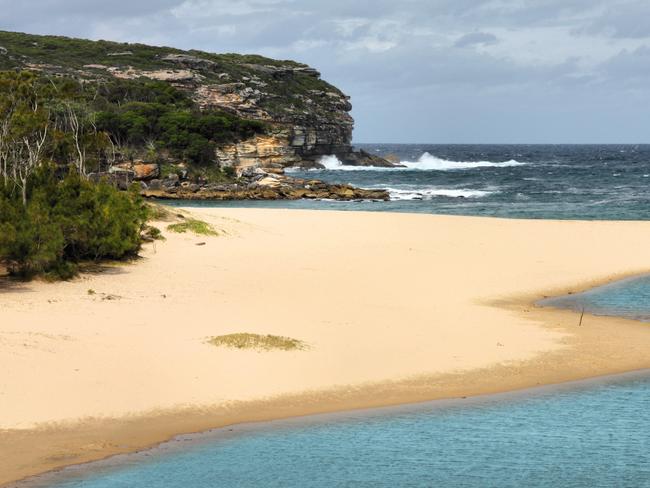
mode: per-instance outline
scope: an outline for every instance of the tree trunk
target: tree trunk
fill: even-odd
[[[24,207],[26,208],[27,206],[27,183],[26,179],[23,179],[22,182],[21,192],[22,196],[22,202]]]

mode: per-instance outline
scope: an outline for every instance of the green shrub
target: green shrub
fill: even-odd
[[[156,227],[149,225],[145,225],[145,226],[141,235],[142,240],[148,242],[152,242],[158,240],[166,240],[161,231]]]
[[[25,209],[19,197],[12,200],[5,199],[0,212],[0,219],[4,220],[0,226],[0,257],[7,263],[9,270],[12,274],[27,277],[52,271],[60,274],[65,278],[69,277],[70,271],[63,261],[64,238],[62,227],[53,222],[50,208],[41,200],[31,201]]]
[[[191,110],[184,102],[178,105],[155,102],[134,101],[118,106],[109,104],[104,110],[97,112],[97,130],[106,132],[117,142],[122,145],[142,146],[147,141],[153,141],[158,149],[165,149],[178,158],[184,159],[199,165],[205,165],[215,160],[215,150],[218,144],[244,139],[265,131],[262,122],[246,120],[224,112]]]
[[[141,244],[140,234],[147,218],[147,210],[141,198],[135,191],[121,192],[109,184],[88,182],[73,171],[60,181],[52,168],[44,168],[31,177],[26,206],[16,192],[5,189],[0,192],[0,261],[5,262],[11,274],[27,278],[37,275],[47,275],[57,278],[67,279],[75,275],[78,262],[106,259],[123,259],[136,254]]]

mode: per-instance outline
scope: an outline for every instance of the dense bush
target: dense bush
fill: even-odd
[[[155,101],[151,102],[134,101],[118,106],[113,104],[97,114],[97,129],[108,133],[119,146],[142,146],[148,143],[153,143],[157,149],[165,149],[175,156],[196,164],[204,165],[215,160],[215,151],[217,144],[248,138],[257,133],[263,132],[264,126],[260,122],[247,120],[222,112],[211,111],[203,112],[171,104],[166,104]]]
[[[0,187],[0,261],[4,262],[12,274],[24,277],[43,274],[65,279],[74,275],[80,262],[104,259],[122,259],[136,254],[141,244],[140,234],[146,221],[147,213],[144,203],[136,192],[120,192],[111,185],[104,183],[95,184],[72,172],[62,179],[57,178],[52,168],[44,168],[33,174],[29,182],[27,205],[23,205],[21,197],[13,191]]]
[[[112,79],[96,85],[89,85],[85,88],[90,100],[97,108],[101,109],[111,105],[118,105],[131,102],[138,102],[155,103],[189,108],[193,106],[193,102],[186,94],[167,82],[144,79],[135,80],[121,79]]]
[[[265,126],[262,122],[244,119],[225,112],[214,110],[200,110],[186,93],[165,82],[144,79],[132,80],[113,80],[81,83],[71,78],[50,78],[32,73],[0,72],[0,130],[5,120],[32,133],[41,127],[48,126],[48,138],[42,157],[64,164],[76,164],[81,173],[106,170],[115,159],[117,150],[119,157],[143,156],[154,157],[160,152],[202,167],[210,165],[216,166],[216,147],[221,144],[239,141],[264,132]],[[38,112],[31,112],[33,106],[38,106]]]

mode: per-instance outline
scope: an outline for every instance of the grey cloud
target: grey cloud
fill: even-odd
[[[460,48],[477,45],[483,45],[494,44],[498,42],[498,38],[493,34],[482,32],[475,32],[464,35],[457,40],[454,44],[455,47],[460,47]]]
[[[0,0],[0,9],[3,13],[4,20],[27,20],[31,19],[36,22],[52,20],[56,21],[67,18],[83,18],[93,21],[109,18],[122,18],[132,16],[149,15],[169,9],[179,4],[181,0],[143,0],[135,1],[119,0],[109,1],[87,0],[67,0],[63,1],[51,0],[32,0],[19,2],[14,0]]]
[[[401,0],[217,0],[32,0],[21,2],[0,0],[3,29],[169,45],[218,52],[245,52],[301,61],[316,66],[326,79],[352,95],[358,139],[380,141],[447,140],[483,142],[489,139],[526,141],[562,139],[567,134],[555,121],[559,117],[569,125],[585,129],[575,137],[586,139],[596,130],[623,138],[635,131],[625,120],[646,121],[650,127],[649,94],[650,49],[644,39],[650,36],[650,5],[647,0]],[[608,118],[594,116],[615,100],[618,112]],[[528,116],[536,119],[536,130],[531,132],[523,122]],[[436,114],[435,123],[426,123],[432,112]]]
[[[632,51],[624,50],[606,61],[599,66],[600,71],[607,81],[628,85],[640,84],[646,91],[650,81],[650,47],[646,46],[642,46]]]
[[[576,33],[581,34],[602,34],[620,38],[650,38],[650,3],[646,0],[635,1],[619,2],[615,5],[605,9],[602,14],[586,25],[576,29]]]

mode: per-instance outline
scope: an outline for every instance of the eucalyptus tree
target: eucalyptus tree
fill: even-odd
[[[50,121],[49,112],[40,95],[36,75],[26,72],[7,72],[0,74],[0,159],[2,166],[2,175],[5,187],[11,183],[21,192],[23,204],[26,205],[29,178],[44,161],[50,133]]]

